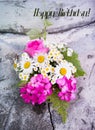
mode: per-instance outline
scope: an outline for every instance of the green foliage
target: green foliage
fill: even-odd
[[[45,19],[43,23],[43,28],[41,29],[39,28],[31,29],[27,34],[30,38],[31,39],[44,38],[44,40],[46,40],[47,30],[46,31],[47,27],[48,27],[52,25],[52,24],[49,20]]]
[[[52,25],[52,24],[49,20],[45,19],[44,21],[44,25],[46,28]]]
[[[19,81],[16,86],[22,87],[23,86],[28,82],[26,81]]]
[[[31,29],[27,34],[30,38],[31,39],[35,39],[43,37],[44,33],[43,34],[42,30],[38,29]]]
[[[45,41],[46,39],[47,32],[43,30],[43,35],[42,36],[44,39]]]
[[[70,62],[73,63],[74,66],[76,67],[77,71],[75,74],[75,77],[82,76],[85,74],[85,73],[80,64],[80,61],[78,59],[78,54],[75,52],[74,51],[71,57],[68,57],[67,55],[67,51],[61,53],[63,54],[65,59]]]
[[[62,120],[65,124],[67,117],[67,108],[69,107],[69,103],[66,102],[59,99],[57,92],[55,91],[56,92],[52,92],[54,93],[50,96],[49,97],[51,103],[52,103],[54,109],[54,111],[55,109],[62,118]]]

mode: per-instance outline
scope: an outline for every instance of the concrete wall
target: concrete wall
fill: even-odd
[[[55,0],[24,0],[0,0],[0,58],[0,130],[95,130],[95,0]],[[50,19],[54,24],[48,30],[49,34],[47,36],[47,41],[51,44],[52,42],[61,43],[65,42],[71,47],[79,54],[79,58],[82,66],[86,73],[86,75],[77,79],[77,97],[75,101],[70,104],[68,111],[68,116],[67,123],[63,124],[60,116],[52,109],[52,105],[48,104],[49,103],[44,104],[39,107],[37,106],[35,107],[31,105],[27,105],[23,102],[19,96],[19,88],[15,87],[18,81],[18,77],[14,70],[12,65],[15,54],[20,54],[23,49],[26,43],[29,39],[29,37],[25,35],[20,35],[28,30],[35,27],[42,28],[42,19],[35,17],[34,19],[33,14],[34,8],[40,7],[43,11],[44,5],[46,10],[50,9],[54,10],[58,10],[58,8],[69,8],[76,9],[80,8],[82,10],[87,10],[91,7],[91,11],[89,17],[58,17]]]
[[[0,2],[0,31],[3,32],[17,32],[22,33],[28,31],[26,30],[32,28],[37,27],[41,28],[42,24],[42,20],[38,17],[33,17],[34,11],[35,8],[39,8],[41,12],[42,11],[44,10],[46,11],[50,10],[54,11],[58,11],[61,7],[62,8],[67,11],[67,7],[69,9],[77,10],[79,9],[82,11],[86,10],[85,11],[89,10],[90,7],[91,9],[89,16],[85,17],[86,16],[82,17],[81,16],[77,17],[60,17],[50,18],[50,21],[52,21],[53,25],[49,31],[51,32],[54,31],[60,31],[68,29],[73,27],[82,26],[90,23],[95,21],[95,16],[94,18],[95,12],[95,0],[71,0],[73,1],[69,0],[34,0],[3,0],[1,1]]]

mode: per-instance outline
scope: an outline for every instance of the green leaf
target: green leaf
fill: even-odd
[[[20,87],[25,85],[27,82],[28,81],[19,81],[16,86]]]
[[[75,77],[82,76],[85,74],[85,73],[80,64],[80,61],[78,59],[78,54],[75,52],[74,51],[71,57],[68,57],[67,55],[67,51],[63,52],[62,53],[64,57],[64,59],[65,59],[70,62],[73,63],[74,66],[76,67],[77,71],[75,74]]]
[[[46,30],[48,26],[51,26],[52,24],[50,21],[45,19],[44,21],[44,25],[42,29],[38,28],[32,29],[27,33],[26,34],[31,38],[29,39],[33,39],[42,38],[43,37],[45,41],[46,39],[47,30]]]
[[[70,104],[66,102],[59,99],[59,98],[56,91],[54,92],[53,93],[51,96],[49,96],[48,100],[49,98],[51,103],[52,103],[54,109],[54,111],[55,109],[62,118],[62,120],[65,124],[67,117],[67,109],[69,105]]]
[[[46,31],[44,32],[42,37],[43,37],[45,41],[46,39],[47,32]]]
[[[52,25],[52,24],[49,20],[45,19],[44,22],[44,24],[46,28]]]
[[[30,38],[30,39],[34,39],[41,38],[43,37],[45,41],[46,39],[46,35],[47,33],[45,29],[40,30],[38,29],[34,29],[30,30],[27,34]]]
[[[35,39],[43,37],[42,36],[42,30],[38,29],[31,29],[27,34],[30,38],[31,39]]]

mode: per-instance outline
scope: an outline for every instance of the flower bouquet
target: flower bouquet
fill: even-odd
[[[19,84],[20,88],[20,96],[24,101],[25,103],[29,103],[33,105],[37,104],[41,104],[47,101],[52,102],[54,109],[62,116],[62,120],[65,121],[66,120],[67,110],[70,101],[74,100],[76,97],[76,90],[77,92],[76,83],[76,77],[81,76],[83,76],[85,73],[81,67],[79,62],[77,53],[76,53],[70,48],[68,48],[66,44],[54,44],[43,41],[45,40],[39,39],[33,39],[35,40],[30,40],[27,44],[23,52],[18,58],[14,60],[14,68],[17,73],[18,73],[20,80],[21,80]]]

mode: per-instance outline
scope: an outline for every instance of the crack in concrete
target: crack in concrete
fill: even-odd
[[[88,123],[83,119],[81,119],[84,124],[86,125]]]
[[[7,79],[8,78],[5,78],[4,74],[1,78],[0,76],[0,82],[1,82]]]
[[[62,27],[60,27],[61,30],[58,30],[58,28],[53,29],[56,31],[51,31],[51,32],[48,32],[49,34],[57,34],[57,33],[63,33],[63,32],[66,32],[72,30],[72,29],[78,29],[79,28],[85,27],[90,25],[95,24],[95,20],[92,21],[90,22],[88,22],[84,24],[81,24],[80,25],[78,24],[78,25],[74,25],[65,29],[62,29]],[[57,30],[58,30],[58,31]]]
[[[50,103],[48,103],[48,111],[50,115],[50,119],[53,130],[55,130],[54,124],[53,123],[52,114],[50,108]]]
[[[9,33],[22,35],[26,35],[26,32],[18,32],[13,29],[4,29],[0,30],[1,35],[2,34]]]
[[[78,94],[77,92],[78,99],[77,100],[81,99],[80,98],[80,93],[82,92],[83,88],[84,87],[79,87],[78,90]]]
[[[92,121],[91,126],[91,130],[95,130],[94,123]]]
[[[89,80],[91,76],[95,65],[95,62],[92,66],[89,76]]]
[[[88,84],[90,87],[90,79],[93,72],[94,66],[95,68],[95,62],[92,66],[89,76],[89,84]]]
[[[7,79],[8,78],[2,78],[1,80],[0,78],[0,82],[1,82]]]
[[[73,29],[76,29],[89,26],[95,24],[95,20],[87,22],[84,24],[81,23],[77,25],[71,25],[71,27],[68,27],[65,29],[61,26],[57,28],[47,29],[48,34],[56,34],[65,32],[69,31]],[[26,35],[26,32],[27,32],[31,29],[24,29],[25,31],[21,32],[17,32],[16,30],[12,29],[5,29],[3,30],[4,29],[0,30],[0,33],[4,34],[7,33],[17,34],[22,35]]]

